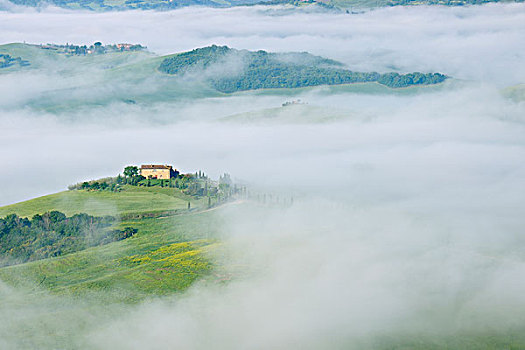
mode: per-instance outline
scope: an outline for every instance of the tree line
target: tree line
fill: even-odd
[[[51,211],[43,214],[36,214],[31,219],[12,214],[0,219],[0,266],[4,266],[58,256],[78,251],[91,247],[110,243],[128,238],[137,233],[137,228],[127,227],[121,230],[109,228],[115,223],[115,218],[111,216],[97,217],[82,213],[68,217],[64,213],[57,211]]]
[[[146,178],[139,174],[139,168],[136,166],[126,166],[122,174],[115,177],[110,177],[97,180],[86,181],[68,186],[68,190],[106,191],[119,192],[125,189],[124,185],[143,187],[151,187],[172,188],[180,190],[184,194],[197,197],[213,197],[230,195],[237,191],[236,187],[232,185],[232,181],[229,174],[225,174],[221,176],[218,183],[209,179],[207,175],[200,170],[194,173],[179,174],[175,177],[168,179],[160,179]]]

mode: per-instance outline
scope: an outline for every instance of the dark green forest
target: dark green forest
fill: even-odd
[[[169,74],[182,75],[186,73],[197,73],[206,69],[215,64],[226,64],[230,62],[241,62],[243,69],[241,73],[228,76],[212,75],[206,78],[212,87],[223,93],[270,88],[295,88],[324,85],[335,85],[368,82],[375,82],[393,88],[399,88],[420,85],[428,85],[440,83],[447,79],[445,75],[438,73],[422,73],[418,72],[403,74],[393,72],[381,74],[376,72],[355,72],[344,68],[340,62],[316,56],[306,53],[271,53],[264,51],[235,50],[225,46],[214,46],[197,49],[170,57],[163,60],[159,67],[160,71]]]
[[[34,215],[31,219],[27,218],[22,218],[14,214],[9,215],[4,218],[0,218],[0,267],[62,255],[85,249],[92,246],[101,245],[131,237],[138,231],[134,228],[128,227],[122,230],[110,229],[110,226],[114,224],[115,218],[110,216],[96,217],[81,213],[68,217],[57,210],[41,214]]]

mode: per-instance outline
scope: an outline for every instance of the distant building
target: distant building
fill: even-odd
[[[116,44],[117,49],[118,49],[122,51],[129,51],[133,45],[132,44],[124,43],[119,43],[121,44]]]
[[[179,173],[177,170],[173,169],[173,167],[168,165],[141,165],[140,171],[140,175],[144,176],[145,178],[156,179],[169,179],[177,177]]]
[[[284,107],[292,105],[307,104],[305,103],[299,99],[291,101],[286,101],[286,102],[282,104],[282,107]]]

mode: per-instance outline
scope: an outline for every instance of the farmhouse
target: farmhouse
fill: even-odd
[[[140,175],[144,176],[145,178],[156,179],[169,179],[177,177],[179,173],[178,171],[173,169],[173,167],[168,165],[141,165],[140,171]]]

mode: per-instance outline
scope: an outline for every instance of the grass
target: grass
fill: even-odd
[[[119,227],[132,226],[139,230],[135,237],[55,258],[46,259],[0,269],[0,280],[12,286],[30,288],[38,287],[60,294],[81,294],[96,291],[100,291],[114,296],[114,300],[129,302],[139,300],[154,295],[163,295],[183,291],[200,278],[210,275],[214,265],[208,254],[219,245],[216,232],[220,226],[214,211],[196,211],[188,215],[176,215],[160,218],[145,218],[120,222]],[[123,210],[130,209],[134,202],[133,212],[158,208],[173,208],[173,204],[185,206],[187,201],[162,193],[172,189],[139,188],[118,193],[72,191],[39,198],[9,207],[19,213],[33,213],[66,208],[73,212],[85,207],[84,201],[110,203]],[[102,205],[89,207],[93,215],[108,214]]]
[[[214,272],[220,265],[211,257],[221,246],[216,237],[221,225],[220,208],[212,211],[197,211],[184,215],[177,215],[161,218],[146,218],[119,223],[122,227],[132,225],[140,230],[134,237],[125,240],[87,249],[60,257],[41,260],[0,269],[0,311],[8,321],[0,324],[0,348],[63,349],[88,348],[85,335],[87,331],[110,319],[130,310],[129,306],[143,301],[184,292],[198,280],[210,283],[223,283]],[[41,206],[37,211],[50,210],[48,206]]]
[[[132,238],[58,257],[7,267],[0,269],[0,281],[15,287],[43,289],[60,294],[83,294],[102,290],[111,300],[131,302],[155,295],[162,295],[183,291],[198,279],[210,275],[214,265],[208,254],[218,246],[217,231],[220,225],[214,211],[206,211],[207,200],[187,196],[177,189],[154,187],[137,187],[126,185],[121,192],[98,191],[65,191],[0,208],[0,217],[13,213],[23,217],[58,209],[68,215],[83,212],[96,216],[113,215],[123,218],[115,228],[131,226],[139,230]],[[192,211],[187,210],[187,201],[191,201]]]
[[[197,200],[182,193],[178,189],[154,187],[136,187],[125,185],[123,192],[95,191],[65,191],[6,206],[0,208],[0,218],[13,213],[23,217],[28,217],[52,210],[58,210],[69,216],[78,213],[85,213],[96,216],[108,215],[117,216],[132,213],[137,213],[186,209],[189,200],[193,209],[204,206],[204,200]]]
[[[31,65],[20,69],[46,68],[51,68],[62,73],[67,72],[71,73],[75,71],[80,67],[84,72],[90,68],[102,68],[106,70],[113,67],[130,65],[140,61],[147,61],[153,57],[153,61],[158,58],[153,54],[146,51],[122,52],[112,52],[102,55],[88,55],[84,56],[80,55],[71,56],[51,50],[41,49],[39,45],[20,43],[12,43],[8,44],[0,45],[0,53],[8,54],[14,57],[21,57],[31,63]],[[8,72],[8,70],[0,70],[0,72]]]

